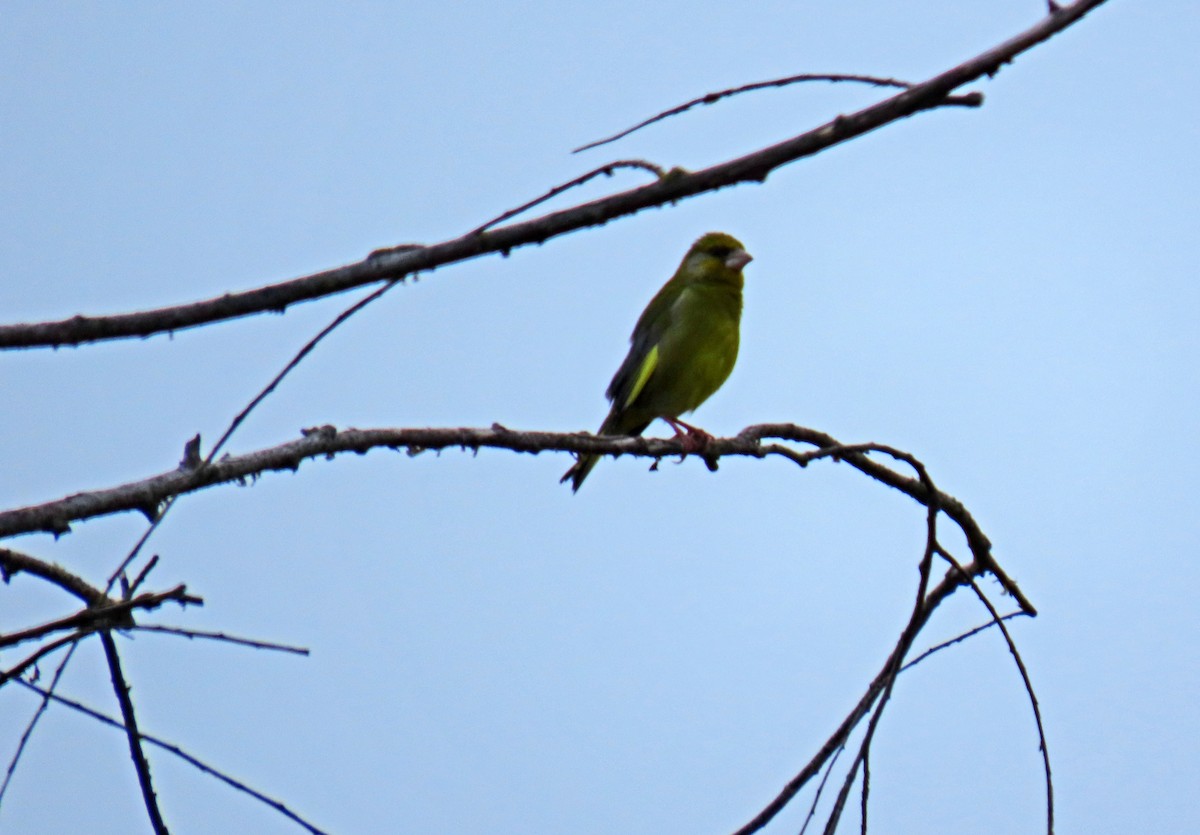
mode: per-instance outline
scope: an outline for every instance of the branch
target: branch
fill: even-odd
[[[122,671],[118,652],[111,632],[105,630],[101,635],[114,690],[121,709],[132,759],[134,763],[147,812],[156,835],[168,835],[168,830],[162,817],[152,783],[148,762],[145,758],[129,688]]]
[[[870,710],[898,669],[907,649],[903,640],[898,643],[859,701],[825,743],[796,776],[792,778],[772,801],[749,822],[736,831],[733,835],[750,835],[760,830],[770,822],[820,770],[825,762],[844,746],[849,736]],[[965,582],[964,575],[956,570],[950,570],[926,596],[924,604],[906,629],[919,631],[940,604]],[[983,573],[984,568],[976,563],[963,568],[969,574]]]
[[[54,563],[49,563],[31,556],[5,548],[0,548],[0,576],[6,584],[18,573],[23,572],[39,577],[56,585],[72,594],[89,606],[99,606],[113,603],[101,590],[94,587],[81,578]]]
[[[203,605],[203,599],[187,594],[186,587],[181,584],[166,592],[145,593],[128,600],[109,600],[102,605],[88,607],[72,615],[31,628],[0,636],[0,648],[13,646],[57,632],[68,630],[79,630],[79,636],[101,629],[122,629],[134,627],[132,612],[136,610],[154,610],[170,600],[185,606],[189,604]]]
[[[660,459],[685,453],[679,440],[595,435],[583,433],[520,432],[495,424],[489,429],[445,428],[349,429],[340,431],[330,425],[301,431],[304,438],[239,456],[228,456],[205,466],[179,469],[117,487],[80,493],[40,505],[0,512],[0,537],[34,532],[69,533],[71,522],[135,510],[154,520],[162,503],[175,496],[230,482],[244,483],[270,471],[296,471],[303,461],[348,453],[363,454],[375,448],[406,449],[410,456],[429,450],[493,448],[532,453],[552,451],[622,455]],[[962,528],[973,556],[989,569],[1025,611],[1035,615],[1036,610],[994,561],[990,542],[961,502],[948,494],[931,495],[927,486],[872,459],[862,450],[872,449],[894,455],[904,455],[881,445],[846,446],[824,433],[791,424],[764,424],[747,428],[736,437],[713,439],[700,454],[712,469],[721,456],[765,457],[778,454],[803,466],[824,456],[844,461],[867,475],[902,492],[926,506],[935,498],[939,508]],[[780,444],[762,444],[769,437],[812,445],[819,449],[802,454]]]
[[[102,340],[147,336],[265,312],[283,312],[288,306],[384,280],[401,280],[406,276],[493,253],[506,254],[519,247],[541,243],[567,233],[741,183],[761,183],[778,168],[927,109],[942,106],[954,90],[985,75],[993,76],[1014,58],[1074,23],[1106,0],[1081,0],[1053,11],[1028,30],[928,80],[848,116],[840,116],[815,129],[734,159],[694,172],[679,171],[649,184],[519,223],[426,246],[406,246],[378,251],[363,261],[284,282],[189,304],[113,316],[90,317],[82,316],[51,322],[0,326],[0,349],[75,345]]]
[[[82,639],[93,633],[85,631],[80,631],[40,645],[31,655],[6,670],[0,670],[0,686],[6,685],[10,680],[15,680],[31,667],[35,665],[43,658],[65,647],[69,647],[68,654],[64,658],[54,677],[54,681],[58,680],[62,667],[69,658],[71,654]],[[40,715],[40,710],[32,719],[13,759],[10,764],[9,775],[11,774],[29,733]]]

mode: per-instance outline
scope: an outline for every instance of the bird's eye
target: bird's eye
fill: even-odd
[[[711,248],[708,253],[716,258],[723,260],[729,256],[733,251],[732,247],[720,245]]]

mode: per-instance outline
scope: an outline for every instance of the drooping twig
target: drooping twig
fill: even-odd
[[[946,550],[939,545],[938,550],[939,556],[948,561],[968,582],[979,599],[988,610],[1001,633],[1020,673],[1034,716],[1039,742],[1039,749],[1043,762],[1047,809],[1047,835],[1054,835],[1054,798],[1051,766],[1042,718],[1039,705],[1028,671],[1012,637],[995,607],[979,587],[970,573]]]
[[[983,76],[992,76],[1016,57],[1074,23],[1107,0],[1076,0],[1014,37],[954,67],[878,103],[778,143],[703,169],[659,179],[652,183],[533,219],[415,249],[379,250],[360,262],[285,282],[189,304],[113,316],[90,317],[78,316],[58,321],[0,326],[0,348],[49,347],[164,333],[268,311],[281,312],[292,304],[494,253],[509,252],[526,245],[539,244],[558,236],[739,183],[760,183],[780,167],[940,104],[958,88]]]
[[[283,803],[256,790],[188,753],[178,746],[146,733],[140,733],[139,737],[145,743],[153,745],[178,757],[201,771],[265,804],[315,835],[328,835],[324,831],[309,822],[290,809]],[[92,718],[104,724],[124,732],[127,730],[122,723],[79,702],[17,678],[17,683],[39,694],[46,700],[55,702]]]
[[[65,647],[69,647],[71,652],[82,639],[98,630],[80,630],[73,633],[48,642],[41,645],[31,654],[7,669],[0,672],[0,686],[4,685],[22,675],[29,669],[40,662],[44,658]],[[56,679],[62,668],[60,663],[60,668],[56,672]],[[33,721],[36,722],[36,715]]]
[[[107,602],[107,597],[101,590],[94,587],[78,576],[55,564],[6,548],[0,548],[0,576],[6,583],[15,575],[22,572],[44,579],[77,597],[89,606],[102,605]]]
[[[571,153],[579,153],[617,141],[655,123],[686,112],[699,105],[710,105],[728,97],[758,90],[778,88],[804,82],[828,82],[833,83],[846,82],[867,84],[872,86],[911,89],[914,84],[895,79],[859,74],[822,74],[804,73],[776,79],[752,83],[709,93],[659,113],[615,134],[586,144],[574,149]],[[983,104],[983,96],[977,92],[960,96],[947,96],[942,105],[977,107]]]

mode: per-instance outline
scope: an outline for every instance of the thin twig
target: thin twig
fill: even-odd
[[[942,642],[931,647],[901,667],[900,672],[904,672],[920,663],[930,656],[938,652],[968,639],[996,625],[996,619],[975,627],[951,639]],[[1003,616],[999,620],[1006,621],[1014,618],[1030,616],[1025,611],[1014,611]]]
[[[220,632],[189,629],[159,625],[138,625],[133,630],[139,632],[150,632],[180,636],[190,639],[207,639],[260,649],[283,652],[305,656],[311,655],[308,648],[233,636]]]
[[[471,231],[468,235],[479,235],[488,229],[525,212],[572,188],[578,187],[600,175],[612,177],[614,169],[625,168],[634,168],[648,171],[660,179],[667,175],[661,167],[649,162],[640,160],[618,160],[599,167],[560,185],[554,187],[544,194],[513,209],[507,211]]]
[[[37,708],[24,729],[18,744],[8,764],[3,782],[0,786],[0,806],[17,766],[32,734],[48,707],[51,698],[55,689],[59,683],[67,665],[80,643],[74,641],[68,649],[66,655],[59,663],[52,677],[50,685]],[[21,679],[13,679],[23,683]]]
[[[1028,696],[1035,720],[1038,735],[1039,747],[1043,762],[1046,791],[1047,817],[1047,835],[1054,835],[1054,804],[1052,774],[1043,722],[1038,701],[1033,689],[1031,680],[1023,660],[1001,616],[973,578],[948,551],[939,546],[938,554],[952,565],[966,580],[989,612],[1004,638],[1010,653],[1014,659]]]
[[[860,835],[867,835],[868,805],[868,801],[870,785],[870,753],[869,750],[864,754],[863,761],[863,778],[860,803]]]
[[[610,136],[573,149],[572,153],[578,153],[612,143],[648,126],[685,112],[697,106],[713,104],[725,98],[743,93],[765,89],[778,88],[804,82],[850,82],[867,84],[876,87],[887,87],[903,89],[912,89],[912,83],[890,78],[856,74],[820,74],[804,73],[773,80],[751,83],[706,94],[674,107],[642,121],[631,127]],[[972,93],[964,96],[948,96],[943,102],[947,105],[978,107],[984,102],[980,93]]]
[[[82,629],[69,635],[63,636],[40,646],[29,656],[6,670],[0,672],[0,686],[17,679],[27,670],[49,655],[66,646],[70,646],[72,651],[79,641],[98,630],[99,629]],[[61,669],[55,673],[57,678]]]
[[[170,743],[150,734],[140,733],[139,737],[143,742],[153,745],[178,757],[202,772],[211,776],[263,803],[304,828],[314,835],[328,835],[323,831],[304,819],[281,802],[269,797],[186,752],[176,744]],[[43,700],[52,700],[116,729],[126,733],[126,727],[119,721],[79,702],[44,689],[18,678],[17,683],[43,696]]]
[[[736,831],[733,835],[749,835],[759,831],[771,821],[819,771],[822,766],[838,748],[844,746],[850,734],[866,715],[882,692],[893,668],[898,664],[897,657],[902,648],[896,646],[859,701],[810,760],[755,817]],[[952,594],[963,582],[957,572],[948,572],[928,594],[922,614],[922,623],[927,621],[940,604]],[[982,565],[972,564],[966,570],[980,574],[985,570]]]
[[[145,757],[141,744],[141,735],[137,725],[136,716],[129,689],[121,669],[119,655],[111,632],[103,631],[101,636],[114,690],[123,716],[130,752],[149,819],[156,835],[168,835],[168,830],[162,817],[153,786],[148,762]]]
[[[840,755],[845,750],[844,746],[837,749],[827,763],[824,769],[824,772],[815,792],[806,817],[799,831],[799,835],[805,835],[809,824],[815,815],[815,812],[827,781]]]

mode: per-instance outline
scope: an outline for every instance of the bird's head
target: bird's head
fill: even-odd
[[[698,279],[733,283],[740,287],[742,282],[742,268],[752,260],[740,241],[725,233],[711,232],[704,235],[695,242],[685,257],[683,272]]]

